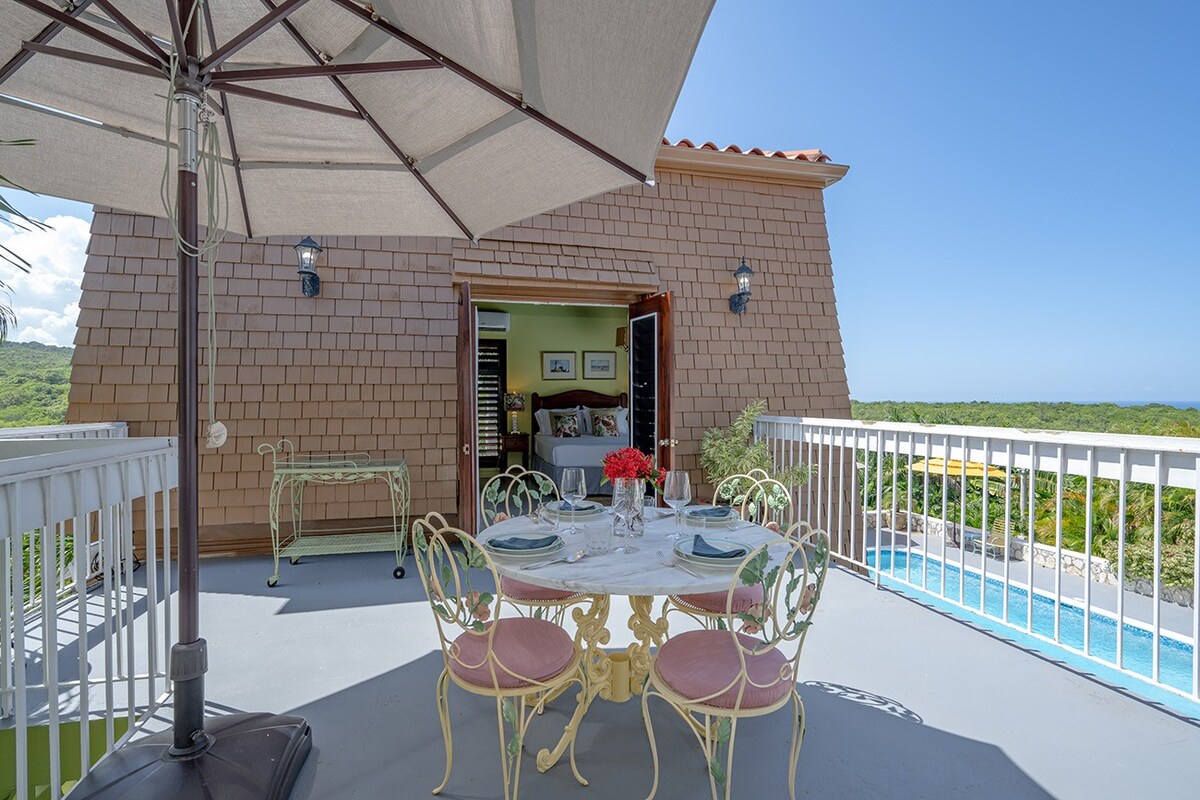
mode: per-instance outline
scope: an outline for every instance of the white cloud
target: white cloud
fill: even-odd
[[[6,300],[13,307],[18,319],[16,329],[10,332],[10,339],[18,341],[33,341],[72,347],[77,323],[86,248],[89,238],[90,222],[77,217],[60,215],[45,220],[50,230],[22,230],[0,222],[0,243],[24,257],[31,265],[30,271],[25,273],[6,263],[0,263],[0,280],[9,287],[10,295]]]

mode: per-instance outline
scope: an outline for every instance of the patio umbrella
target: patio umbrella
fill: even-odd
[[[960,477],[964,475],[964,466],[961,460],[952,459],[948,461],[937,457],[913,462],[910,468],[913,471],[928,471],[932,474],[940,474],[945,470],[950,477]],[[1005,480],[1005,471],[1002,467],[985,465],[981,462],[967,462],[965,472],[966,477],[980,478],[984,477],[994,480]]]
[[[172,655],[175,719],[170,736],[120,750],[90,774],[73,797],[285,797],[309,747],[308,726],[298,717],[235,715],[203,722],[203,679],[207,656],[199,631],[197,563],[197,261],[215,247],[217,227],[249,236],[305,233],[452,236],[472,239],[508,223],[634,182],[650,182],[654,156],[714,0],[479,0],[467,4],[432,0],[196,0],[70,0],[64,8],[39,0],[0,0],[0,139],[34,138],[38,146],[7,153],[0,174],[31,190],[148,214],[170,214],[176,227],[179,265],[180,639]],[[200,208],[209,234],[199,239]]]

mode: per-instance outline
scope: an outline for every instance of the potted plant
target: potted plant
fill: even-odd
[[[746,406],[726,429],[710,428],[702,438],[700,462],[709,484],[715,486],[730,476],[745,475],[754,470],[760,470],[789,487],[803,484],[810,479],[815,470],[811,465],[798,464],[783,468],[777,468],[766,443],[754,441],[754,422],[768,410],[766,400],[758,399]],[[734,505],[741,503],[750,487],[748,481],[735,481],[727,486],[721,498],[714,497],[714,504],[727,503]],[[786,498],[766,497],[766,503],[786,502]]]

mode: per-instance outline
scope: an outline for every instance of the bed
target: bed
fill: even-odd
[[[589,495],[611,495],[611,484],[602,484],[601,460],[606,453],[627,446],[630,441],[627,422],[622,434],[616,437],[587,435],[565,438],[539,432],[535,421],[532,463],[533,469],[543,472],[559,484],[563,470],[569,467],[580,467],[584,469]],[[540,410],[570,410],[581,406],[589,408],[628,408],[628,396],[625,392],[618,395],[607,395],[589,390],[575,389],[551,395],[531,394],[531,406],[535,419]]]

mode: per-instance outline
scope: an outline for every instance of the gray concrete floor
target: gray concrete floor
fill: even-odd
[[[797,778],[797,795],[809,798],[1046,798],[1189,797],[1200,783],[1200,723],[1168,713],[891,591],[880,590],[846,571],[832,571],[801,662],[801,687],[809,721]],[[229,710],[290,712],[306,716],[314,730],[314,749],[300,776],[293,798],[422,798],[441,779],[444,755],[432,690],[441,665],[432,617],[410,564],[408,579],[392,580],[388,554],[322,557],[284,568],[278,588],[267,589],[268,558],[206,559],[201,568],[203,632],[210,644],[208,694],[213,714]],[[521,798],[643,798],[651,783],[651,765],[639,705],[600,703],[587,715],[580,734],[578,764],[592,786],[578,787],[565,764],[541,775],[525,755]],[[500,774],[494,703],[452,689],[456,767],[443,798],[498,798]],[[790,718],[783,712],[739,724],[732,789],[737,798],[784,798]],[[708,797],[706,768],[692,737],[665,706],[652,706],[664,772],[658,796],[666,800]],[[526,747],[528,754],[556,739],[572,707],[564,696],[533,726]],[[628,643],[626,604],[614,602],[612,647]]]

